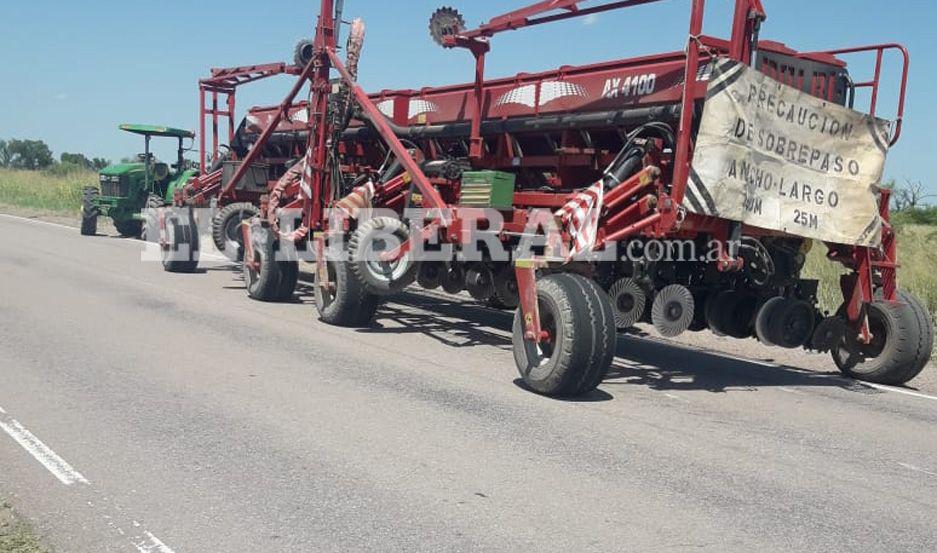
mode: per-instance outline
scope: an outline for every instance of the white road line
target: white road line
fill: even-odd
[[[154,535],[148,531],[144,531],[143,535],[146,539],[132,539],[131,542],[140,553],[174,553],[174,551]]]
[[[0,213],[0,217],[32,223],[61,228],[69,230],[75,230],[79,227],[70,226],[62,224],[31,218]]]
[[[686,403],[690,403],[690,400],[687,399],[674,394],[668,393],[664,393],[665,396],[671,399],[682,402]]]
[[[0,427],[65,485],[70,486],[77,483],[84,484],[85,494],[90,494],[94,497],[101,497],[100,492],[94,488],[86,478],[10,415],[0,406]],[[172,549],[153,534],[141,526],[138,521],[133,520],[132,524],[140,533],[127,539],[141,553],[175,553]],[[86,500],[86,504],[106,521],[107,525],[120,535],[126,537],[126,532],[114,523],[113,517],[107,511],[117,514],[119,510],[110,509],[106,506],[98,506],[94,501]]]
[[[930,476],[937,476],[937,473],[923,469],[914,465],[909,464],[901,462],[898,462],[898,466],[899,465],[909,470],[926,474]]]
[[[0,213],[0,217],[14,220],[43,225],[74,231],[77,227],[31,218]],[[203,260],[229,263],[232,261],[221,253],[207,252],[200,252],[200,256]],[[115,243],[127,243],[136,246],[145,244],[142,242],[137,242],[133,240],[116,241]]]
[[[910,396],[925,399],[933,400],[937,401],[937,396],[933,396],[911,390],[884,385],[860,381],[859,384],[872,388],[880,390],[887,391]]]
[[[57,478],[64,484],[68,486],[76,483],[89,484],[88,480],[57,454],[17,421],[9,417],[3,417],[0,421],[0,427]]]

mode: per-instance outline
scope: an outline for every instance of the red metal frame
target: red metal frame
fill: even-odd
[[[884,59],[884,52],[894,50],[901,54],[903,62],[902,73],[900,81],[899,94],[895,117],[896,124],[890,145],[894,146],[900,138],[903,124],[910,62],[910,52],[902,45],[893,43],[839,49],[820,52],[811,55],[820,54],[834,56],[863,53],[875,53],[876,59],[873,79],[852,84],[854,88],[871,88],[871,95],[869,113],[874,117],[877,113],[879,90]],[[812,54],[801,54],[806,57]]]
[[[485,99],[528,82],[537,87],[548,78],[572,83],[601,81],[602,74],[654,70],[668,80],[652,94],[634,101],[634,106],[652,109],[674,103],[680,107],[673,159],[655,159],[653,179],[646,170],[637,181],[626,183],[610,193],[602,220],[599,247],[641,235],[653,237],[706,233],[727,241],[734,223],[684,212],[682,207],[693,153],[692,130],[696,103],[705,98],[708,83],[699,79],[701,64],[719,54],[750,65],[754,48],[773,50],[841,67],[836,55],[869,52],[877,54],[874,79],[854,86],[872,88],[871,113],[876,112],[884,52],[895,48],[905,56],[893,144],[899,139],[904,110],[909,58],[903,46],[890,44],[806,53],[791,52],[779,44],[756,40],[765,12],[760,0],[736,0],[730,40],[702,35],[705,0],[692,0],[686,51],[498,80],[484,80],[485,57],[491,49],[490,39],[498,33],[570,18],[653,3],[662,0],[622,0],[584,8],[585,1],[548,0],[499,16],[478,28],[445,38],[445,46],[467,48],[475,57],[475,80],[470,84],[415,91],[387,91],[369,96],[359,87],[336,54],[334,1],[323,0],[314,44],[315,55],[283,102],[279,105],[236,176],[237,180],[286,114],[304,83],[310,82],[309,130],[311,197],[303,201],[306,225],[315,231],[326,228],[326,210],[333,185],[327,167],[328,145],[331,135],[326,105],[334,87],[329,80],[331,69],[335,69],[373,125],[380,139],[397,157],[423,198],[424,208],[449,208],[441,189],[425,175],[397,135],[399,125],[430,125],[462,120],[470,122],[468,156],[476,167],[524,166],[514,152],[513,137],[507,131],[498,141],[497,152],[486,151],[482,125],[490,121],[509,121],[511,117],[531,113],[522,106],[500,107]],[[882,252],[863,248],[833,248],[830,257],[856,270],[854,280],[843,284],[849,319],[863,328],[861,334],[868,339],[868,327],[862,316],[862,306],[872,300],[874,272],[882,280],[886,299],[895,298],[896,248],[890,226],[886,224]],[[516,208],[504,228],[515,229],[526,220],[525,205],[558,205],[572,192],[562,175],[565,168],[580,167],[582,172],[609,155],[579,144],[564,133],[564,145],[554,153],[527,162],[557,165],[557,192],[518,192]],[[536,313],[535,294],[528,289],[531,272],[517,269],[524,313]],[[445,239],[460,241],[462,222],[458,209],[449,221],[436,221]],[[579,100],[556,102],[557,114],[576,112]],[[433,102],[435,112],[414,114],[410,107],[415,102]],[[720,270],[737,270],[741,263],[726,254],[719,264]],[[780,233],[744,226],[743,233],[755,236],[776,236]],[[538,104],[532,108],[534,116],[547,117],[551,114]],[[342,151],[362,150],[363,146],[353,140]],[[395,196],[384,205],[400,207],[399,194]],[[883,219],[887,220],[887,192],[881,207]],[[530,332],[534,339],[540,339],[537,331]],[[432,139],[427,147],[436,150]],[[208,113],[216,116],[214,105]]]
[[[211,69],[211,76],[199,81],[200,152],[200,164],[203,176],[208,166],[208,161],[218,155],[220,137],[219,120],[226,119],[228,123],[227,144],[234,140],[235,124],[236,90],[240,86],[283,74],[298,75],[302,69],[283,63],[272,63],[258,65]],[[206,142],[208,135],[206,129],[209,119],[211,123],[212,149],[209,157]],[[218,106],[220,96],[224,96],[225,109],[219,111]],[[207,98],[211,98],[211,106],[206,106]]]

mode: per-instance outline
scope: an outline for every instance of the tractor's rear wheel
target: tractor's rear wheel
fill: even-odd
[[[232,261],[242,261],[244,253],[242,224],[259,214],[258,208],[251,203],[243,202],[228,204],[220,210],[212,220],[212,237],[216,248]]]
[[[933,349],[934,337],[933,324],[920,302],[912,295],[902,291],[899,295],[899,303],[876,301],[868,305],[868,316],[872,339],[869,344],[860,344],[856,331],[850,328],[831,352],[836,365],[846,375],[859,380],[890,385],[902,385],[914,379],[928,363]]]
[[[166,217],[166,227],[168,242],[168,248],[164,249],[162,263],[165,271],[176,273],[191,273],[197,271],[200,255],[200,248],[198,230],[193,208],[189,208],[168,210]]]
[[[100,213],[100,209],[97,203],[97,200],[100,194],[98,188],[94,187],[85,187],[82,193],[81,216],[81,224],[80,233],[84,236],[94,236],[97,232],[97,223]]]
[[[143,222],[135,219],[125,219],[113,218],[112,220],[115,228],[122,237],[129,238],[136,238],[141,236],[143,229]]]
[[[380,302],[380,297],[371,293],[355,274],[351,262],[341,261],[326,261],[329,282],[325,285],[319,281],[317,272],[315,287],[315,296],[316,306],[321,320],[327,324],[346,327],[364,327],[371,324]]]
[[[541,327],[546,336],[539,344],[526,340],[524,320],[520,309],[516,312],[513,327],[513,351],[518,370],[525,384],[534,392],[553,397],[570,397],[585,394],[595,389],[605,377],[615,354],[616,326],[613,308],[607,295],[592,281],[575,274],[554,274],[537,281],[537,296]]]

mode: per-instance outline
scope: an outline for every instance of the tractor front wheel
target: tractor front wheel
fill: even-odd
[[[554,274],[537,281],[537,296],[542,335],[540,343],[525,339],[524,317],[520,309],[516,312],[513,327],[513,351],[518,371],[525,384],[534,392],[552,397],[571,397],[585,394],[595,389],[605,377],[614,357],[616,344],[616,325],[613,307],[607,295],[596,283],[579,275],[569,274]]]
[[[100,209],[97,203],[100,193],[96,187],[85,187],[82,193],[81,216],[81,224],[80,233],[84,236],[93,236],[97,234],[97,223],[100,213]]]
[[[888,385],[902,385],[914,379],[924,368],[930,359],[934,342],[934,330],[932,321],[920,301],[911,294],[900,291],[898,304],[877,300],[868,306],[868,316],[872,339],[869,344],[861,344],[854,329],[849,329],[832,350],[833,359],[839,369],[846,375],[859,380]]]

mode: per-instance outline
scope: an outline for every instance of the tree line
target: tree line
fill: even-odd
[[[99,171],[110,164],[109,160],[96,157],[90,158],[80,153],[62,153],[57,161],[50,147],[41,140],[27,140],[11,139],[10,141],[0,140],[0,168],[28,170],[37,170],[48,169],[59,165],[65,168],[83,168],[94,171]]]
[[[937,206],[930,202],[937,198],[937,194],[931,194],[922,182],[906,181],[903,185],[892,180],[884,186],[891,189],[891,206],[892,220],[899,224],[937,225]]]

